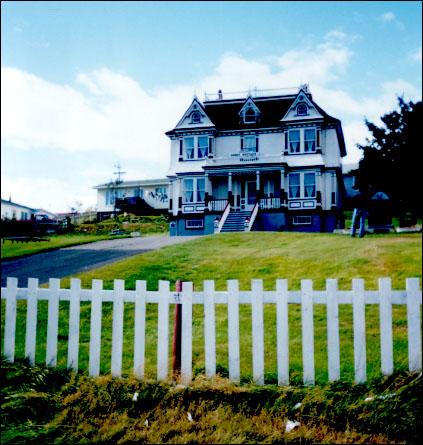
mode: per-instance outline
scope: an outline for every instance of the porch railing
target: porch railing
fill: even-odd
[[[212,199],[214,200],[210,200],[208,204],[209,211],[224,211],[228,202],[228,200],[226,199]]]
[[[260,199],[259,206],[261,210],[264,209],[279,209],[281,204],[280,199],[279,197],[275,198],[275,197],[271,198],[264,198]]]

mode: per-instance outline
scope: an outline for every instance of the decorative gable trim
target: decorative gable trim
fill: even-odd
[[[255,103],[251,96],[249,96],[244,103],[239,113],[239,115],[241,120],[244,124],[253,123],[257,123],[261,114],[261,112]]]
[[[193,101],[176,126],[175,129],[182,128],[193,128],[214,127],[213,123],[207,114],[204,107],[197,97],[194,97]]]
[[[310,99],[307,92],[302,88],[301,88],[298,93],[292,104],[281,120],[282,121],[289,121],[301,119],[309,119],[324,118],[321,114]]]

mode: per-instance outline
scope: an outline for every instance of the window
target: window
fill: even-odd
[[[290,154],[307,153],[315,153],[318,145],[319,145],[319,136],[320,130],[315,128],[300,128],[296,129],[288,130],[288,136],[286,139],[286,144],[288,145],[286,148]]]
[[[244,136],[243,141],[242,151],[247,152],[256,152],[257,144],[257,140],[255,135],[251,135],[253,136]]]
[[[304,151],[307,152],[314,152],[316,149],[316,131],[313,127],[312,129],[305,129],[304,132]]]
[[[195,203],[204,202],[205,198],[205,178],[185,178],[183,181],[183,199],[184,203]]]
[[[289,133],[289,149],[290,153],[299,153],[300,151],[300,130],[290,130]]]
[[[184,195],[183,193],[184,202],[188,203],[193,202],[194,202],[194,192],[193,184],[194,180],[192,179],[184,179]]]
[[[307,103],[301,102],[297,105],[297,115],[299,116],[303,116],[307,115],[308,109],[308,108],[306,104]]]
[[[265,182],[264,187],[264,194],[269,197],[274,194],[274,184],[272,180],[271,179],[267,179]]]
[[[204,226],[204,224],[203,219],[191,219],[185,221],[185,228],[188,229],[194,229],[203,228]]]
[[[201,123],[201,116],[200,112],[196,111],[194,111],[191,116],[191,123]]]
[[[206,136],[199,136],[198,139],[197,151],[197,155],[199,159],[204,157],[207,156],[208,146],[208,137]]]
[[[209,136],[191,136],[184,138],[184,151],[185,155],[184,158],[185,160],[204,159],[208,154]]]
[[[315,172],[300,172],[296,173],[289,173],[289,198],[293,199],[316,198],[316,176]]]
[[[186,137],[185,139],[184,137],[185,155],[186,159],[194,159],[194,137]]]
[[[247,123],[255,123],[256,121],[256,114],[254,109],[253,108],[249,108],[245,111],[244,116],[244,122]]]
[[[300,196],[300,174],[298,173],[292,173],[290,174],[289,175],[289,198],[299,198]]]
[[[304,196],[307,198],[311,198],[315,197],[316,193],[315,175],[314,171],[309,173],[304,173]]]
[[[305,216],[294,216],[293,219],[293,224],[296,225],[310,225],[312,221],[311,216],[307,216],[303,215]]]

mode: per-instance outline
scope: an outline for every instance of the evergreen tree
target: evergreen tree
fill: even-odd
[[[382,116],[383,125],[379,127],[366,119],[365,123],[372,136],[366,140],[367,145],[357,145],[364,152],[363,157],[360,161],[358,169],[354,171],[356,178],[356,186],[361,192],[363,197],[369,199],[376,191],[383,191],[391,198],[394,210],[400,215],[410,212],[417,216],[422,216],[421,176],[421,160],[422,141],[418,138],[422,132],[422,101],[405,103],[402,97],[398,97],[399,111],[395,110]]]

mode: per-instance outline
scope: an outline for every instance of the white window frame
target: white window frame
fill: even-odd
[[[298,116],[307,116],[308,114],[308,107],[306,102],[302,101],[297,104],[296,109],[297,113],[295,114]],[[306,112],[304,113],[299,113],[299,110],[300,106],[305,106],[306,108]]]
[[[190,230],[199,229],[203,229],[204,227],[204,220],[202,219],[186,219],[185,222],[185,229]],[[189,223],[192,223],[192,225],[189,225]],[[198,224],[195,224],[196,223]]]
[[[245,110],[243,114],[243,120],[245,124],[257,123],[257,114],[256,110],[252,107],[251,106],[246,109]],[[250,112],[251,110],[254,114],[254,120],[247,120],[247,112]]]
[[[294,216],[293,217],[293,225],[311,225],[312,223],[312,217],[309,215],[296,215]],[[301,219],[305,219],[303,218],[309,218],[305,221],[301,221]]]
[[[288,130],[288,147],[286,147],[286,152],[287,150],[289,154],[312,154],[316,153],[318,149],[317,142],[317,134],[318,128],[316,127],[296,127],[298,128],[293,128]],[[305,130],[314,130],[315,139],[315,149],[312,151],[305,151]],[[291,141],[291,135],[290,137],[292,131],[299,131],[300,133],[300,147],[298,152],[295,152],[291,150],[290,139]]]
[[[257,151],[258,136],[257,135],[253,135],[250,134],[242,136],[242,146],[241,153],[256,153]],[[255,142],[254,149],[248,148],[250,149],[246,149],[245,144],[245,142],[246,138],[250,138],[253,139],[254,137]]]
[[[191,117],[191,123],[194,124],[202,123],[202,117],[201,113],[197,110],[196,110],[192,112]],[[198,115],[199,117],[198,121],[196,120],[194,120],[194,115]]]
[[[316,199],[317,193],[317,182],[316,178],[317,176],[315,171],[309,171],[305,170],[307,171],[298,171],[290,172],[288,175],[288,198],[289,200],[310,199]],[[300,176],[299,187],[300,185],[300,193],[298,197],[290,197],[290,176],[293,174],[299,174]],[[314,187],[314,196],[305,196],[305,192],[304,175],[306,174],[310,174],[310,173],[314,174],[314,180],[315,178]]]
[[[202,160],[207,158],[208,154],[209,146],[209,142],[210,136],[206,134],[201,134],[203,135],[198,135],[184,136],[183,139],[183,160],[185,161]],[[207,138],[207,144],[206,153],[204,157],[199,157],[198,154],[198,138],[201,137]],[[193,151],[194,149],[193,158],[188,158],[187,155],[185,140],[191,138],[195,139],[194,140]]]
[[[189,177],[183,178],[182,183],[182,200],[183,204],[197,204],[204,203],[204,201],[198,201],[197,198],[198,192],[198,188],[197,183],[198,185],[198,180],[200,179],[204,180],[204,195],[205,193],[205,178],[200,176],[201,177]],[[192,180],[193,182],[193,201],[185,201],[185,190],[186,192],[185,185],[185,181],[188,180]]]

